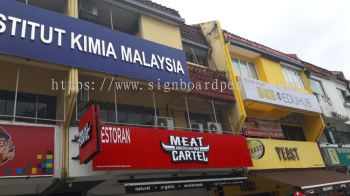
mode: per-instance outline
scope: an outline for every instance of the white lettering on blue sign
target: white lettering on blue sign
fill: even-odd
[[[115,31],[84,21],[76,19],[35,7],[26,5],[15,1],[5,1],[1,3],[0,12],[0,40],[2,44],[0,46],[0,53],[60,64],[102,72],[149,81],[160,82],[178,82],[180,81],[189,82],[189,77],[185,55],[183,51],[152,42],[119,32]]]

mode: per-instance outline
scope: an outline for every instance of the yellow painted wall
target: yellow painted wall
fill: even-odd
[[[303,125],[303,128],[305,136],[307,140],[308,141],[312,141],[317,142],[320,138],[323,132],[325,125],[322,117],[321,114],[316,114],[312,115],[305,115],[304,117],[305,121]]]
[[[242,128],[247,116],[258,116],[277,120],[293,112],[299,112],[294,110],[277,106],[269,107],[269,105],[257,104],[252,105],[245,103],[242,96],[239,83],[239,78],[235,73],[232,62],[232,57],[236,57],[242,59],[255,63],[258,76],[260,80],[266,82],[287,88],[293,89],[305,93],[311,94],[310,86],[303,71],[300,72],[306,89],[301,89],[290,86],[287,85],[282,68],[280,63],[260,56],[254,58],[245,56],[234,51],[232,49],[228,43],[225,43],[219,21],[209,22],[200,24],[203,32],[211,46],[212,50],[211,56],[216,66],[215,68],[221,71],[225,71],[234,85],[234,92],[236,99],[236,103],[230,116],[232,118],[232,122],[234,129],[239,130]],[[316,114],[304,113],[307,124],[303,125],[306,137],[310,141],[317,141],[323,130],[324,124],[320,115]]]
[[[310,93],[308,88],[302,89],[287,85],[287,83],[281,66],[279,62],[276,62],[266,58],[262,57],[257,57],[255,60],[256,69],[258,73],[259,77],[260,80],[273,84],[287,88],[293,89],[302,92],[306,93]],[[307,80],[303,80],[305,86],[308,87],[308,82]],[[302,72],[301,70],[302,80],[303,78],[303,70]]]
[[[255,62],[256,64],[257,71],[260,77],[261,74],[261,79],[262,81],[270,83],[281,86],[285,86],[286,84],[282,70],[282,69],[279,63],[270,60],[262,57],[258,57]]]
[[[141,15],[140,20],[141,34],[144,39],[175,48],[183,50],[180,32],[179,27],[162,21],[145,15]]]

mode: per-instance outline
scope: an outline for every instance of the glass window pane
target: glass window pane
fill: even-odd
[[[250,75],[247,63],[248,62],[240,60],[240,64],[241,76],[247,78],[251,78]]]
[[[119,106],[118,107],[118,123],[127,123],[127,111],[123,109]]]
[[[339,95],[343,103],[344,101],[345,103],[345,93],[346,95],[345,91],[341,90],[342,89],[337,89]]]
[[[24,93],[18,93],[16,109],[16,116],[29,117],[35,118],[36,114],[36,103],[37,95]]]
[[[291,86],[291,80],[288,69],[286,67],[282,67],[282,68],[285,78],[287,85]]]
[[[285,78],[287,85],[295,87],[304,89],[305,87],[299,71],[294,70],[287,67],[282,66],[282,68]]]
[[[52,96],[38,95],[37,115],[38,118],[49,119],[56,119],[56,98]]]
[[[154,122],[155,118],[154,109],[152,108],[144,108],[144,124],[149,125],[153,125],[156,123]]]
[[[325,94],[321,85],[320,81],[315,80],[311,79],[309,79],[310,85],[311,88],[313,92],[319,95],[325,95]]]
[[[0,91],[0,115],[13,115],[14,101],[15,94],[14,92],[6,91]]]
[[[301,77],[301,73],[298,71],[293,70],[294,72],[295,77],[297,84],[296,86],[299,88],[305,89],[304,88],[304,86],[303,81]]]
[[[249,70],[252,78],[258,80],[258,76],[256,71],[255,66],[253,63],[248,63],[249,66]]]
[[[143,118],[142,114],[138,113],[134,111],[130,111],[130,113],[129,111],[127,115],[128,121],[128,123],[133,124],[143,124]]]
[[[241,74],[240,68],[239,67],[239,63],[238,59],[234,58],[233,58],[232,62],[235,74],[240,76]]]
[[[114,104],[112,103],[99,103],[100,107],[101,121],[106,122],[115,122],[115,113]]]
[[[245,65],[247,65],[247,62],[243,60],[240,60],[240,64]]]

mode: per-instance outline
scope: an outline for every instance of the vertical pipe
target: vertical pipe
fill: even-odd
[[[76,98],[75,103],[75,108],[76,106],[75,113],[75,121],[78,121],[78,96],[76,96],[75,100]]]
[[[28,4],[29,0],[25,0],[27,1],[24,3]]]
[[[187,100],[187,96],[185,93],[185,103],[187,115],[189,126],[189,127],[191,130],[192,131],[191,121],[190,120],[189,109]]]
[[[213,99],[211,101],[214,115],[215,121],[217,124],[217,117],[216,113],[215,106]]]
[[[66,95],[67,91],[66,93],[67,83],[67,77],[65,77],[65,84],[64,82],[65,87],[64,89],[63,85],[61,90],[63,91],[63,122],[65,121],[66,117]],[[60,90],[59,88],[58,90]]]
[[[117,100],[117,96],[116,87],[114,87],[114,96],[115,100],[114,98],[115,106],[115,111],[116,123],[118,123],[118,109]]]
[[[157,111],[156,104],[155,95],[154,91],[152,91],[153,103],[154,108],[155,120],[154,125],[155,123],[155,128],[157,125]]]
[[[35,110],[35,123],[37,123],[38,113],[38,99],[39,95],[37,93],[36,97]]]
[[[112,10],[110,7],[109,11],[110,13],[110,17],[111,29],[114,30],[113,17]]]
[[[18,93],[19,77],[20,71],[20,67],[18,65],[17,69],[17,73],[16,84],[15,94],[14,103],[13,118],[13,121],[15,121],[16,115],[17,103]]]

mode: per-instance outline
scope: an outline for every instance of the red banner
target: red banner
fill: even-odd
[[[99,107],[94,105],[90,105],[86,112],[84,114],[81,118],[79,122],[79,134],[77,139],[80,147],[79,150],[80,163],[88,163],[99,151],[98,135],[98,131],[100,120],[100,114]]]
[[[100,137],[101,151],[93,160],[93,170],[125,170],[148,169],[205,168],[232,168],[252,166],[252,163],[246,141],[243,136],[239,136],[224,134],[213,134],[183,131],[174,131],[151,128],[147,128],[123,126],[102,125],[99,133]]]
[[[13,177],[44,176],[52,176],[54,173],[54,145],[55,131],[53,127],[48,127],[26,126],[16,125],[0,124],[0,177]]]

